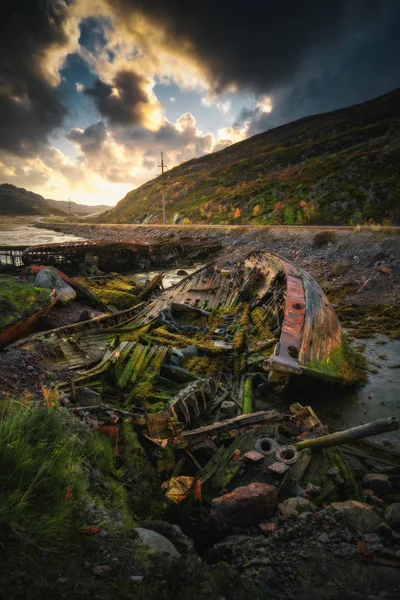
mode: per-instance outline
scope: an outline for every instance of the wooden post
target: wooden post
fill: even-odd
[[[297,449],[308,448],[315,449],[320,448],[324,448],[336,445],[344,444],[358,439],[396,430],[400,427],[395,417],[389,417],[384,419],[379,420],[352,428],[344,431],[331,434],[312,439],[305,440],[297,443],[295,445]]]

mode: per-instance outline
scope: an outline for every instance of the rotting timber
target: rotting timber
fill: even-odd
[[[363,492],[355,475],[366,474],[371,467],[394,474],[399,465],[381,458],[374,458],[353,447],[310,449],[313,440],[328,433],[311,408],[293,404],[289,413],[272,410],[260,410],[268,400],[268,395],[285,384],[288,379],[321,376],[335,383],[350,383],[342,376],[341,365],[349,359],[342,329],[332,307],[316,282],[303,270],[269,252],[255,252],[232,270],[222,270],[210,265],[185,278],[178,284],[136,304],[130,309],[34,335],[17,344],[40,357],[62,380],[58,385],[63,403],[96,428],[107,433],[118,445],[118,429],[120,420],[129,418],[164,483],[167,498],[176,503],[188,502],[192,507],[204,502],[209,505],[216,496],[254,481],[268,483],[278,488],[280,499],[302,494],[317,504],[347,498],[362,499]],[[398,428],[397,421],[372,426],[373,433]]]
[[[90,263],[95,260],[99,269],[104,270],[125,271],[135,269],[148,269],[152,267],[162,267],[174,265],[178,259],[183,257],[193,260],[202,258],[219,249],[221,244],[212,239],[195,240],[190,238],[178,238],[167,236],[152,244],[142,242],[90,240],[82,242],[69,242],[38,245],[27,248],[22,252],[21,259],[24,265],[48,265],[63,269],[75,269],[81,264]]]

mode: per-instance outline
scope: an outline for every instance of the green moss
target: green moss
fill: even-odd
[[[349,344],[346,336],[343,335],[341,343],[336,349],[332,350],[328,358],[325,358],[319,361],[315,361],[310,364],[305,366],[305,372],[313,376],[328,380],[334,382],[338,382],[346,386],[359,385],[367,381],[366,361],[364,356],[352,348]]]
[[[24,319],[42,309],[50,303],[50,290],[36,287],[26,283],[15,281],[9,277],[1,276],[0,279],[0,328],[7,326],[20,319]]]
[[[197,356],[185,360],[184,365],[185,368],[192,373],[200,377],[211,377],[216,376],[220,372],[221,372],[226,364],[225,360],[220,358],[207,356]]]
[[[256,307],[251,313],[251,319],[253,323],[254,327],[254,332],[252,336],[252,341],[262,340],[263,341],[274,338],[275,337],[270,329],[274,327],[276,318],[272,309],[264,309],[260,307]]]
[[[249,414],[253,412],[253,394],[252,377],[248,377],[245,382],[244,389],[243,397],[242,410],[243,414]]]

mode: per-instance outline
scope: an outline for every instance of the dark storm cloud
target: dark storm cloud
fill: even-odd
[[[142,90],[145,83],[143,78],[131,71],[121,71],[116,76],[112,85],[107,84],[99,79],[91,87],[84,90],[85,95],[92,97],[101,115],[108,118],[110,123],[118,125],[133,124],[140,123],[142,119],[142,105],[148,103],[148,95]]]
[[[191,55],[208,69],[214,88],[218,91],[235,82],[242,87],[262,91],[288,81],[296,72],[302,60],[310,50],[340,35],[346,20],[346,5],[355,4],[355,0],[310,0],[306,1],[292,0],[271,1],[251,0],[244,2],[240,0],[227,1],[205,0],[198,2],[182,2],[178,0],[157,1],[153,0],[109,0],[110,6],[119,12],[120,16],[138,10],[165,30],[169,44],[178,48],[187,41],[192,45]],[[373,5],[368,0],[359,5]]]
[[[110,5],[124,21],[137,10],[165,31],[168,46],[178,51],[183,48],[185,52],[206,69],[210,83],[215,91],[220,92],[235,83],[240,90],[249,90],[259,94],[277,94],[280,105],[274,102],[273,116],[256,110],[250,134],[314,112],[329,110],[376,96],[400,85],[400,2],[396,0],[266,0],[230,1],[204,0],[200,2],[182,2],[178,0],[108,0]]]
[[[35,152],[42,142],[46,142],[48,134],[62,123],[66,110],[61,101],[56,90],[47,80],[43,71],[43,57],[48,49],[61,47],[67,43],[67,38],[63,28],[67,11],[67,5],[62,0],[30,0],[25,2],[21,0],[5,0],[0,11],[0,148],[16,154],[27,155]]]

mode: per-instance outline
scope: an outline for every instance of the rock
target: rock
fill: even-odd
[[[371,506],[354,500],[348,500],[343,502],[336,502],[331,504],[326,510],[341,513],[347,525],[352,529],[360,533],[371,533],[381,524],[381,520]]]
[[[368,474],[363,477],[362,484],[363,488],[370,490],[379,495],[386,495],[392,493],[392,488],[390,483],[389,478],[386,474]]]
[[[139,527],[135,529],[141,541],[150,548],[152,552],[156,553],[160,553],[167,554],[174,558],[178,558],[181,556],[174,546],[167,538],[160,534],[156,532],[145,528]]]
[[[386,265],[381,265],[378,270],[383,273],[387,275],[391,275],[393,271],[394,270]]]
[[[83,309],[79,315],[78,322],[82,322],[94,319],[95,318],[104,314],[106,313],[101,313],[101,312],[88,309]]]
[[[193,540],[182,532],[181,528],[177,524],[172,524],[166,521],[158,520],[152,520],[150,521],[143,521],[139,523],[139,526],[146,529],[150,529],[160,534],[168,539],[181,554],[191,554],[192,558],[196,554]]]
[[[221,529],[230,528],[236,526],[247,527],[259,519],[275,515],[278,503],[278,497],[276,487],[263,483],[255,482],[246,486],[238,487],[234,491],[217,498],[213,499],[210,515],[211,520],[217,528]]]
[[[221,412],[225,414],[232,415],[236,412],[237,408],[237,404],[235,402],[229,401],[223,401],[220,406]],[[264,456],[260,457],[263,458],[263,457]]]
[[[198,347],[197,346],[193,344],[194,345],[190,345],[185,348],[181,349],[181,353],[184,358],[191,358],[198,355],[199,353]]]
[[[145,576],[140,575],[130,576],[131,581],[137,583],[141,583],[143,581],[144,577]]]
[[[108,565],[98,565],[93,568],[93,574],[99,577],[104,577],[111,569],[112,568]]]
[[[318,537],[318,541],[324,544],[328,543],[329,542],[329,538],[328,534],[324,532]]]
[[[307,485],[304,493],[305,493],[311,497],[316,497],[321,494],[321,487],[313,485],[312,483],[308,483]]]
[[[76,298],[76,293],[74,289],[62,280],[62,279],[53,269],[43,269],[38,272],[35,278],[34,285],[40,288],[46,288],[52,290],[56,290],[56,298],[62,303],[70,302]]]
[[[303,513],[309,512],[313,512],[316,510],[316,506],[306,499],[302,497],[293,497],[295,498],[290,498],[279,504],[279,508],[281,512],[284,519],[294,518]]]
[[[80,404],[80,405],[84,407],[88,406],[96,406],[102,403],[102,396],[98,393],[88,388],[82,388],[77,390],[76,395],[76,399]]]
[[[393,503],[386,508],[385,515],[385,520],[394,531],[400,532],[400,503]]]
[[[259,528],[263,534],[268,535],[270,535],[278,530],[278,528],[277,524],[273,523],[261,523],[260,525],[259,523]]]
[[[187,271],[183,270],[184,269],[179,269],[176,274],[179,276],[186,276],[188,275]]]

